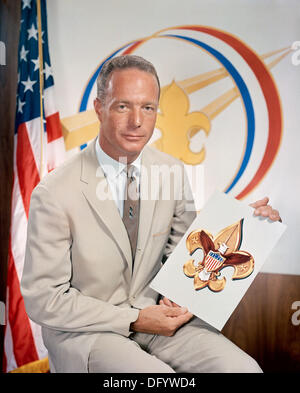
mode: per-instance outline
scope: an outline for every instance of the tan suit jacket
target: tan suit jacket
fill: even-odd
[[[170,183],[163,173],[150,200],[141,200],[138,241],[135,261],[133,268],[130,244],[127,233],[95,153],[95,140],[87,148],[47,175],[39,184],[32,193],[29,216],[26,255],[21,288],[28,314],[31,319],[42,326],[42,335],[49,354],[51,372],[87,372],[88,358],[92,346],[100,332],[113,332],[126,336],[130,335],[129,324],[137,319],[139,310],[157,302],[158,294],[149,288],[149,284],[161,267],[162,259],[170,254],[195,217],[195,211],[186,211],[186,198],[181,196],[183,187],[191,195],[188,183],[185,176],[180,180],[178,175],[172,177],[170,199],[163,195]],[[176,165],[184,172],[182,163],[172,157],[146,146],[142,156],[142,167],[147,169],[149,175],[151,165],[167,168]],[[146,190],[149,185],[146,174],[141,173],[141,196],[146,195]],[[103,186],[108,197],[103,199]]]

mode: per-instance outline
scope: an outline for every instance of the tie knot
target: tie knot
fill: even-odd
[[[125,169],[127,177],[132,179],[133,177],[134,179],[134,173],[135,169],[134,165],[130,164],[125,168]]]

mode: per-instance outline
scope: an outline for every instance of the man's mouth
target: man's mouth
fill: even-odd
[[[143,138],[143,135],[136,135],[128,134],[124,134],[123,137],[128,140],[131,141],[137,141]]]

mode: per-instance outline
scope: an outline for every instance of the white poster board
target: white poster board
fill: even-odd
[[[242,298],[286,228],[284,224],[260,217],[255,217],[252,208],[228,195],[217,191],[209,200],[202,211],[198,215],[171,255],[152,282],[150,287],[181,306],[185,306],[191,312],[216,328],[221,330]]]

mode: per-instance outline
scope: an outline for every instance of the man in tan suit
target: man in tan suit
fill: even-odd
[[[32,193],[28,225],[26,257],[21,287],[29,317],[42,326],[43,338],[49,354],[51,372],[261,372],[256,362],[213,328],[166,298],[160,299],[158,294],[149,288],[149,284],[159,270],[162,262],[172,251],[195,217],[189,186],[181,162],[146,145],[154,130],[160,90],[158,77],[152,64],[137,56],[122,56],[105,63],[98,78],[98,91],[94,106],[102,127],[99,136],[83,151],[46,176]],[[278,212],[272,209],[265,199],[254,204],[256,213],[267,216],[274,220],[279,219]],[[128,193],[132,179],[140,199],[131,198]],[[157,181],[151,182],[152,168],[163,168]],[[132,170],[130,176],[126,171],[130,166]],[[128,196],[129,204],[123,203]]]

